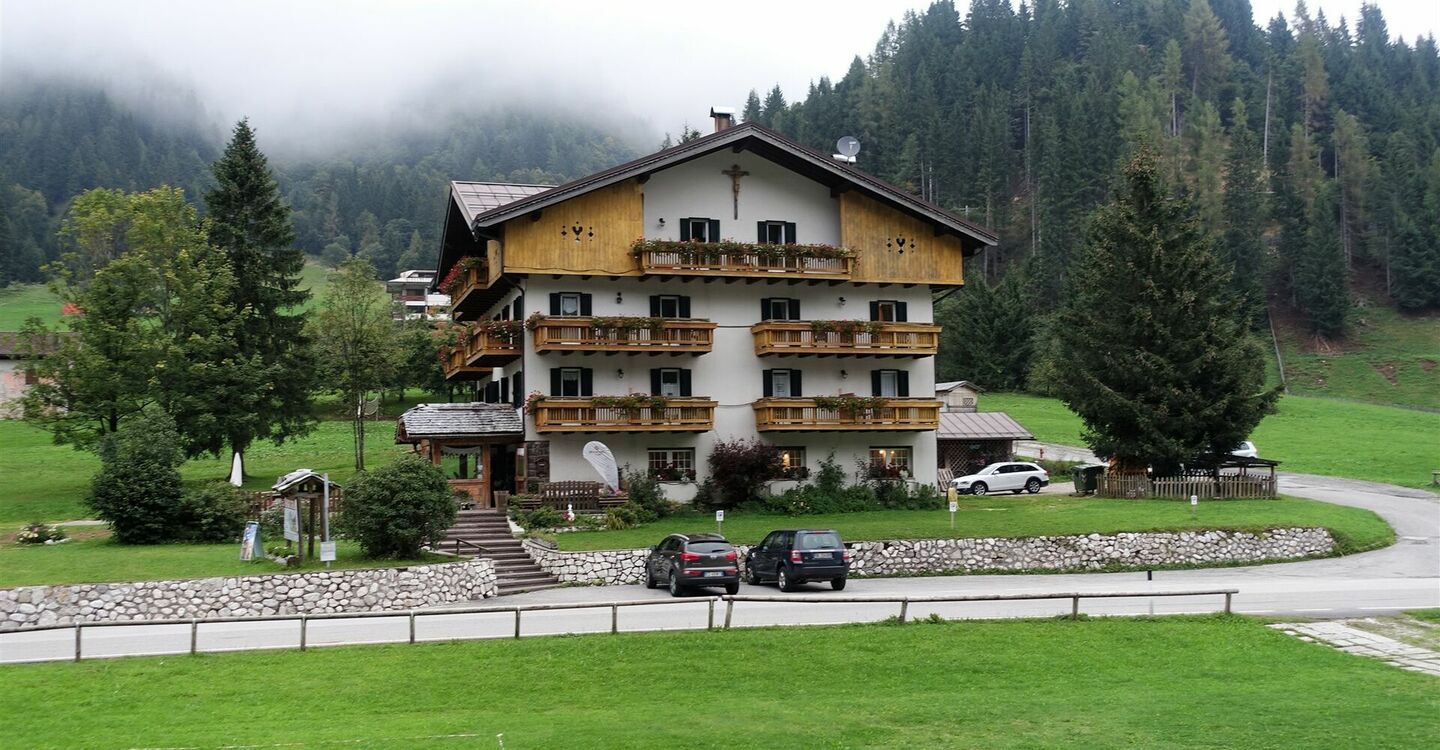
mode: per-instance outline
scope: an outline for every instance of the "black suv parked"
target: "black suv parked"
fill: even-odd
[[[645,584],[647,588],[655,588],[663,582],[667,585],[672,596],[682,596],[688,588],[707,586],[724,586],[726,594],[737,594],[739,587],[738,558],[735,548],[721,535],[709,533],[694,534],[672,534],[652,548],[645,564]]]
[[[801,584],[810,581],[829,580],[834,590],[843,590],[846,584],[850,557],[837,531],[817,529],[775,530],[748,552],[746,562],[746,582],[756,586],[763,580],[775,579],[782,591],[791,591]]]

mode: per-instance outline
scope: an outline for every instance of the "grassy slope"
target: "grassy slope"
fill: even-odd
[[[1263,457],[1282,461],[1282,470],[1354,478],[1421,488],[1429,486],[1431,470],[1440,468],[1440,414],[1366,404],[1291,396],[1281,399],[1278,412],[1262,421],[1252,436]],[[983,396],[979,402],[983,411],[1006,411],[1037,436],[1038,440],[1082,446],[1080,420],[1056,399],[1019,394],[994,393]]]
[[[184,544],[141,546],[126,546],[113,543],[107,539],[71,540],[58,546],[0,544],[0,587],[49,584],[172,579],[275,573],[286,571],[268,560],[239,561],[239,544]],[[363,558],[357,545],[344,541],[337,543],[337,559],[332,568],[390,567],[425,562],[373,560]],[[431,556],[426,561],[454,561],[449,557]],[[267,547],[283,540],[264,538]],[[308,563],[306,568],[322,568],[322,563]]]
[[[1203,528],[1257,529],[1286,525],[1328,527],[1342,533],[1353,545],[1363,548],[1383,546],[1393,541],[1393,531],[1370,511],[1300,499],[1217,501],[1203,504],[1193,519],[1187,503],[1175,501],[1138,501],[1056,496],[996,496],[977,497],[961,496],[955,529],[950,529],[948,511],[886,511],[798,516],[727,513],[723,531],[735,543],[755,544],[774,528],[836,528],[847,541],[914,538],[1013,537]],[[643,547],[658,543],[666,534],[714,530],[713,515],[684,514],[632,529],[557,534],[562,549],[573,550]]]
[[[0,721],[27,747],[105,748],[292,744],[424,748],[494,747],[502,732],[505,748],[840,747],[1100,747],[1407,748],[1427,746],[1440,731],[1440,690],[1435,679],[1285,636],[1243,618],[1192,618],[950,623],[634,634],[151,658],[0,667]],[[681,665],[693,688],[674,701],[656,679]],[[420,675],[437,685],[465,685],[465,689],[409,689]]]
[[[1372,300],[1370,304],[1356,310],[1350,334],[1343,340],[1334,342],[1330,351],[1320,352],[1316,350],[1301,321],[1284,310],[1277,310],[1275,330],[1280,345],[1290,391],[1295,394],[1355,400],[1379,404],[1392,404],[1440,409],[1440,324],[1440,314],[1402,314],[1392,307]]]
[[[36,520],[57,521],[89,517],[82,504],[91,476],[100,463],[94,454],[51,444],[49,434],[21,422],[0,420],[0,481],[4,481],[0,497],[0,527]],[[247,489],[266,489],[280,475],[301,467],[330,472],[335,480],[342,483],[354,473],[351,430],[349,422],[321,422],[310,436],[281,446],[265,443],[254,446],[247,455]],[[382,463],[409,448],[393,444],[393,422],[371,422],[367,430],[367,464]],[[229,457],[192,459],[182,467],[182,476],[188,481],[223,480],[229,475]]]

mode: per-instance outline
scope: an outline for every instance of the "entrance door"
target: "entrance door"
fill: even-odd
[[[512,495],[516,493],[516,464],[517,444],[490,445],[488,453],[488,473],[486,485],[487,489],[487,507],[495,507],[494,493],[498,491],[508,492]]]

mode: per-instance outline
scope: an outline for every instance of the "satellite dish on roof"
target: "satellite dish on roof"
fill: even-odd
[[[857,155],[860,150],[860,142],[854,136],[843,136],[836,143],[836,151],[841,155],[852,159]]]

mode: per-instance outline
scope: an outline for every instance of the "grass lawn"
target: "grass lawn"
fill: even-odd
[[[503,732],[505,748],[842,747],[1082,747],[1411,748],[1429,746],[1440,731],[1440,680],[1285,636],[1249,619],[1217,616],[1138,619],[959,622],[607,635],[107,660],[0,667],[0,725],[27,748],[221,747],[270,745],[429,748],[494,748]],[[655,680],[679,667],[692,688],[672,697]],[[420,680],[464,689],[420,689]]]
[[[82,503],[92,475],[100,464],[94,454],[51,444],[50,434],[18,421],[0,420],[0,499],[0,527],[13,526],[34,520],[63,521],[90,517]],[[246,454],[247,489],[264,489],[272,485],[278,476],[300,467],[330,472],[334,480],[343,483],[354,473],[352,436],[350,422],[329,421],[320,423],[310,436],[281,446],[265,443],[257,444]],[[410,447],[393,444],[394,422],[381,421],[368,423],[366,465],[381,465]],[[229,474],[230,460],[228,456],[190,460],[182,468],[182,476],[188,481],[224,480]]]
[[[847,541],[918,538],[1013,537],[1207,528],[1256,529],[1287,525],[1326,527],[1343,537],[1349,552],[1393,544],[1393,530],[1371,511],[1294,498],[1216,501],[1201,504],[1195,518],[1191,518],[1188,502],[1075,498],[1053,495],[991,496],[960,496],[955,529],[950,528],[948,511],[883,511],[795,516],[727,512],[723,531],[733,543],[756,544],[770,531],[779,528],[836,528]],[[578,550],[646,547],[657,543],[668,534],[714,530],[713,515],[681,514],[632,529],[562,533],[555,536],[562,550]]]
[[[1277,413],[1265,418],[1252,436],[1262,456],[1282,461],[1281,470],[1353,478],[1427,489],[1433,469],[1440,469],[1440,414],[1360,403],[1293,396],[1282,397]],[[1024,394],[996,393],[985,395],[979,400],[983,411],[1006,411],[1042,441],[1081,446],[1081,421],[1058,400]]]
[[[55,326],[61,320],[61,304],[58,298],[49,291],[46,284],[14,284],[0,288],[0,331],[19,331],[29,317],[39,317],[46,325]]]
[[[77,539],[58,545],[0,545],[0,588],[30,585],[179,579],[218,576],[255,575],[288,571],[268,560],[239,561],[240,544],[118,545],[107,539]],[[337,558],[332,568],[369,568],[452,561],[450,557],[435,555],[416,561],[379,561],[362,558],[358,545],[351,542],[337,542]],[[306,569],[323,569],[323,563],[308,561],[304,568],[290,568],[290,572]],[[284,540],[264,538],[267,547]]]

